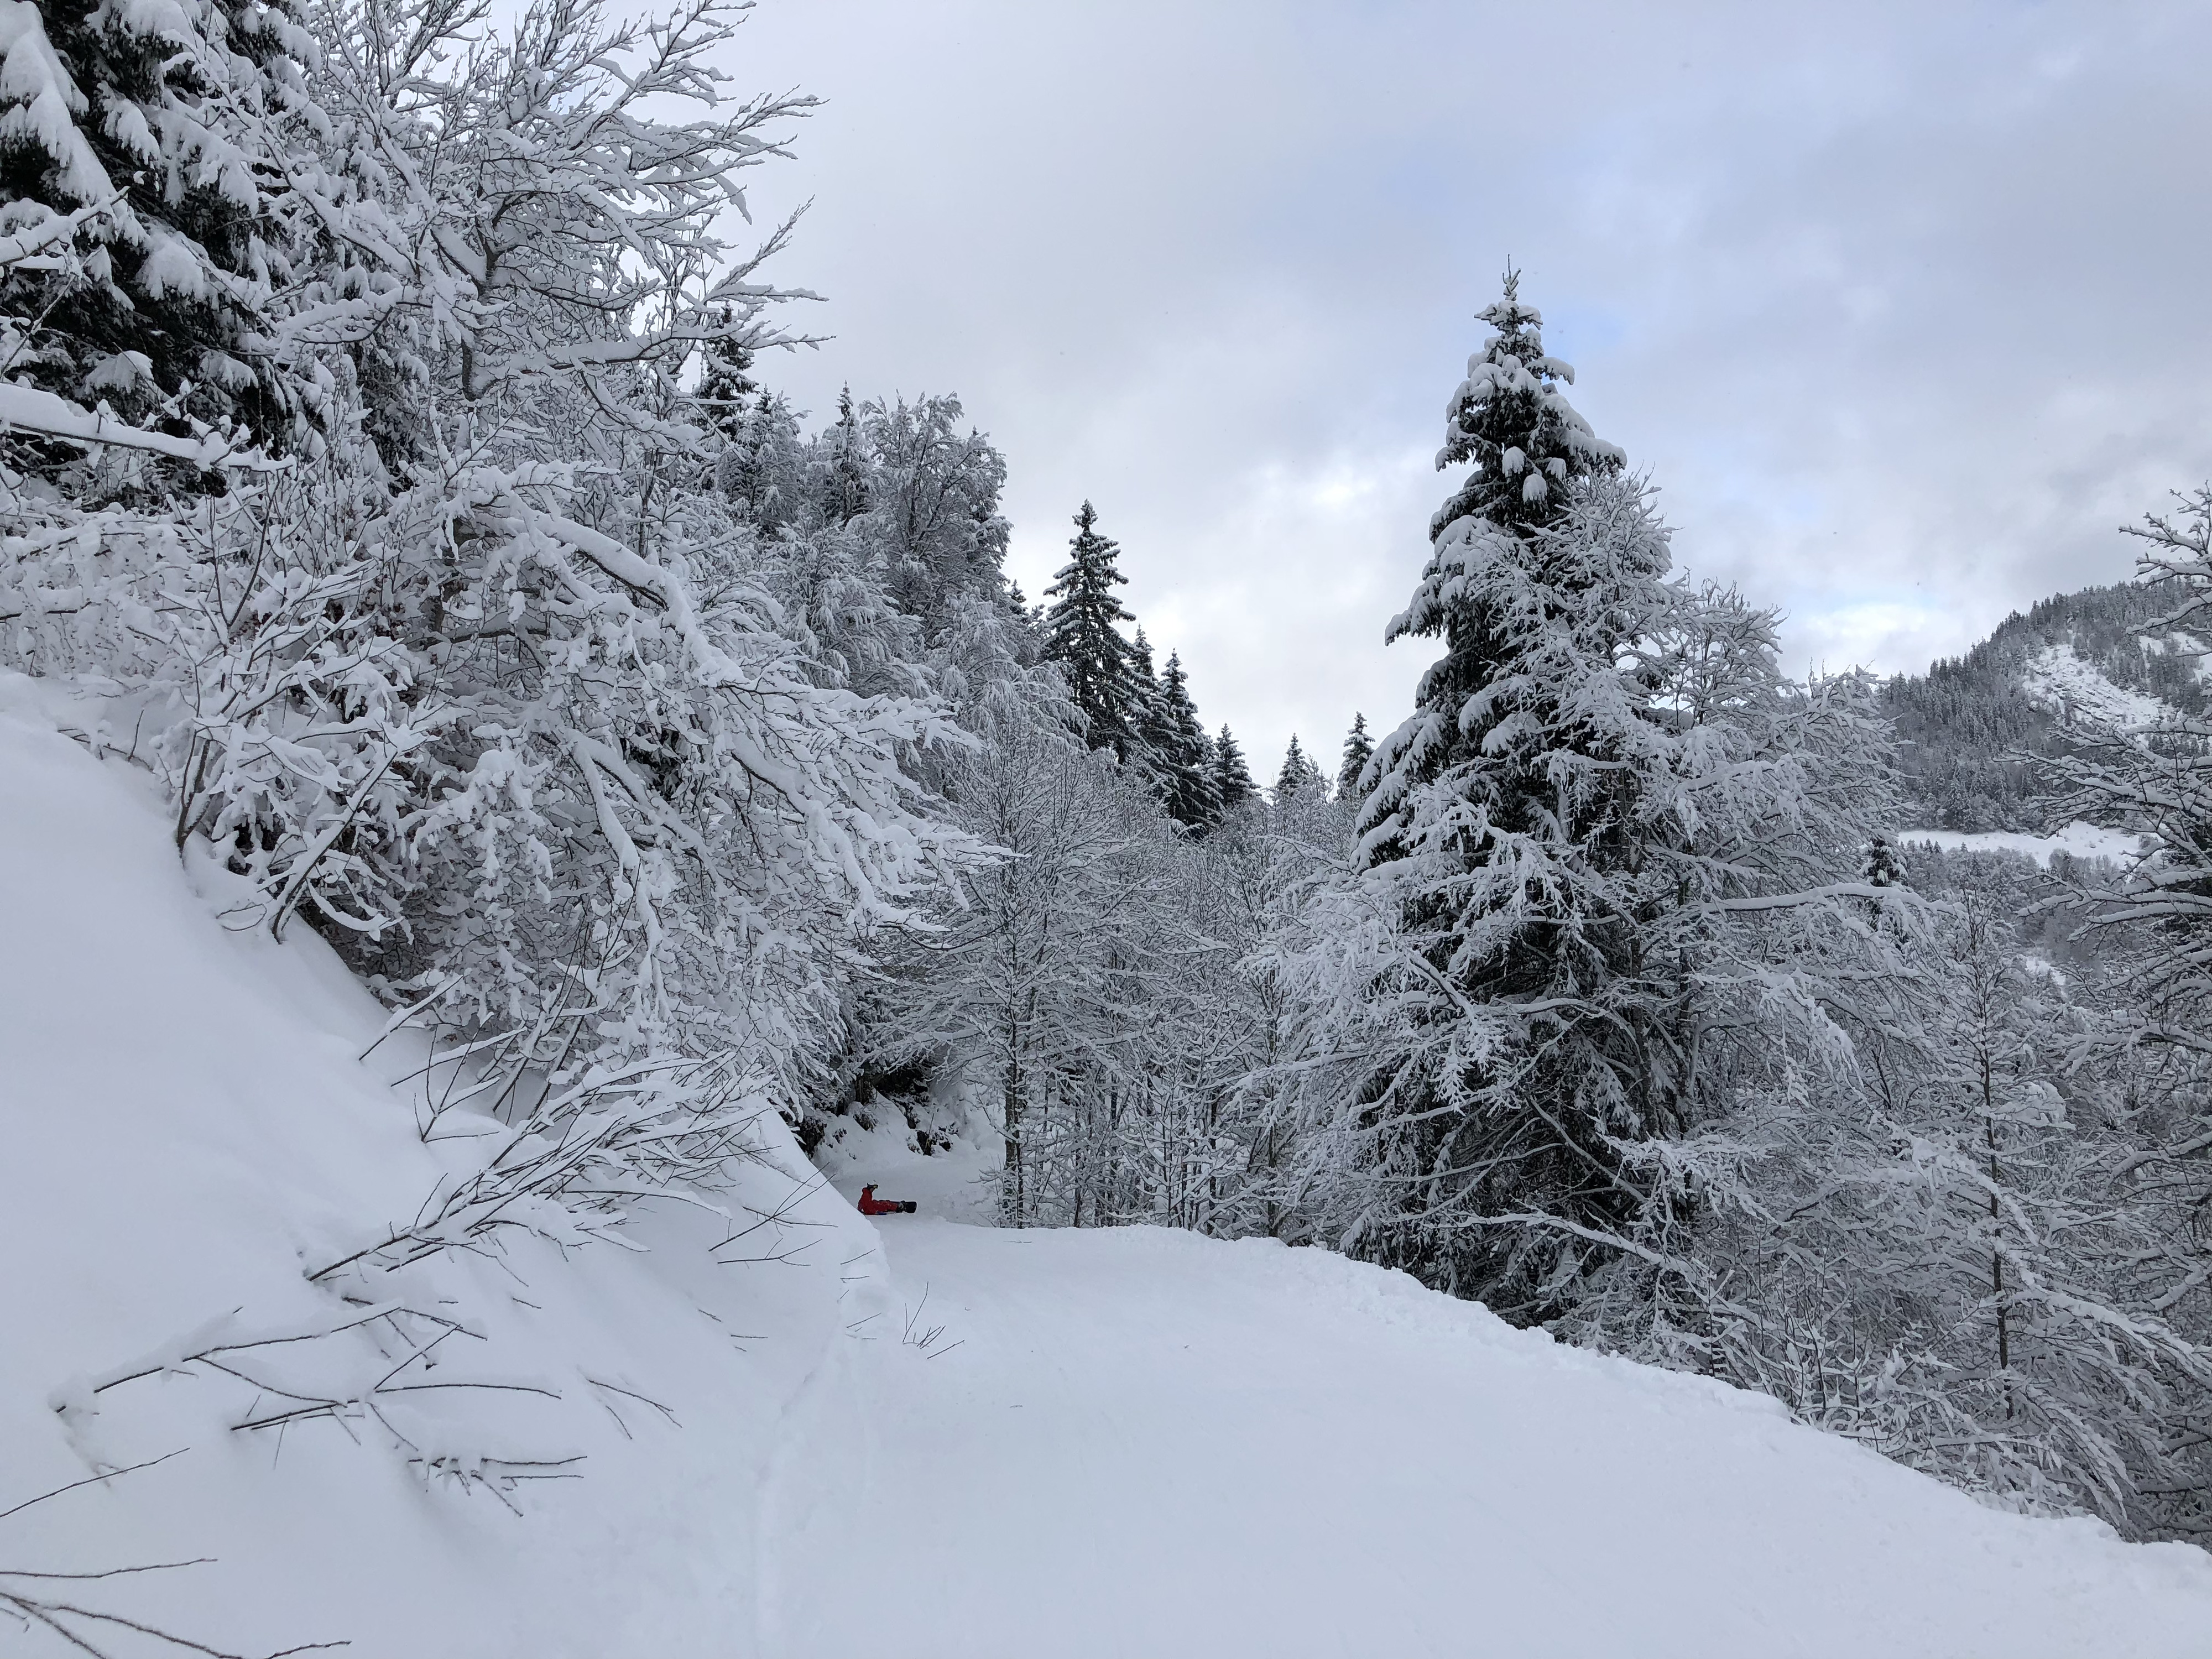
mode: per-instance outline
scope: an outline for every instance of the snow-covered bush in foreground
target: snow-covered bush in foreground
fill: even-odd
[[[527,1235],[561,1246],[617,1237],[639,1202],[670,1194],[706,1201],[769,1154],[768,1121],[796,1109],[870,940],[974,860],[975,844],[932,811],[915,757],[963,737],[929,701],[851,690],[778,600],[782,550],[730,508],[678,381],[700,346],[774,343],[757,255],[732,265],[713,227],[805,100],[718,101],[732,9],[699,3],[660,23],[610,25],[599,8],[551,0],[484,40],[468,7],[365,5],[319,14],[319,43],[276,12],[254,77],[210,70],[163,105],[183,189],[228,192],[259,259],[251,283],[194,292],[277,387],[263,404],[312,413],[286,428],[210,423],[161,362],[151,372],[167,398],[86,408],[104,373],[1,388],[15,434],[0,507],[0,661],[103,694],[100,741],[151,767],[170,793],[178,850],[220,863],[231,925],[282,939],[295,917],[329,938],[420,1041],[418,1134],[468,1144],[428,1195],[302,1252],[305,1279],[343,1305],[293,1330],[210,1331],[155,1369],[215,1367],[274,1340],[311,1371],[373,1327],[378,1353],[288,1382],[246,1427],[367,1416],[420,1465],[502,1484],[537,1460],[443,1444],[399,1422],[392,1377],[469,1331],[477,1310],[427,1290],[425,1262]],[[33,10],[12,9],[8,64],[62,201],[25,204],[1,253],[10,356],[20,365],[73,363],[89,327],[47,297],[118,279],[118,248],[138,234],[80,131],[52,112],[134,131],[112,88],[27,86],[21,64],[58,65]],[[170,48],[222,63],[222,11],[162,11]],[[109,1370],[65,1402],[71,1422],[131,1378]]]

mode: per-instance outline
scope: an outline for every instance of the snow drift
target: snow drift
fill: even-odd
[[[478,1155],[470,1137],[422,1140],[390,1044],[363,1061],[385,1016],[318,941],[226,932],[222,873],[179,868],[151,784],[58,733],[44,687],[0,680],[0,1111],[8,1316],[0,1348],[0,1510],[106,1468],[167,1460],[0,1518],[0,1568],[58,1574],[210,1557],[201,1565],[91,1583],[0,1577],[0,1592],[109,1610],[238,1654],[344,1639],[362,1656],[1007,1654],[2203,1654],[2212,1643],[2212,1559],[2186,1546],[2127,1547],[2098,1524],[2001,1515],[1732,1389],[1563,1349],[1395,1275],[1311,1251],[1155,1231],[1002,1232],[945,1220],[969,1200],[957,1161],[908,1164],[926,1213],[870,1227],[806,1170],[774,1123],[718,1214],[675,1202],[647,1208],[628,1243],[519,1237],[498,1256],[448,1254],[422,1266],[398,1314],[340,1301],[307,1271],[378,1237]],[[379,1361],[392,1376],[368,1413],[290,1412]],[[901,1154],[879,1144],[848,1155],[846,1181],[900,1179]],[[70,1650],[33,1623],[6,1631],[11,1653]],[[91,1633],[115,1653],[154,1650],[112,1624]]]

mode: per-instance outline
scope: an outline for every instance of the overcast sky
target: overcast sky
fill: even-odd
[[[1679,564],[1784,608],[1789,665],[1921,669],[2037,597],[2129,573],[2119,525],[2212,467],[2212,5],[2085,0],[2079,3],[1390,3],[1386,0],[763,0],[729,63],[744,91],[801,86],[828,101],[797,133],[797,160],[751,173],[757,216],[815,199],[778,276],[825,296],[800,319],[830,342],[762,369],[818,417],[848,380],[859,395],[956,392],[1009,459],[1013,574],[1034,599],[1063,557],[1072,512],[1086,495],[1123,549],[1128,603],[1158,647],[1182,651],[1203,716],[1234,726],[1268,775],[1292,730],[1332,757],[1355,708],[1386,728],[1407,713],[1419,650],[1380,643],[1423,562],[1443,412],[1509,257],[1545,316],[1547,346],[1577,366],[1577,406],[1661,487]]]

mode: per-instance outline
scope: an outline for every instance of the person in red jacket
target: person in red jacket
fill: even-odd
[[[860,1212],[872,1217],[901,1212],[913,1213],[918,1209],[915,1200],[902,1201],[880,1200],[875,1197],[875,1184],[870,1183],[863,1188],[858,1205]]]

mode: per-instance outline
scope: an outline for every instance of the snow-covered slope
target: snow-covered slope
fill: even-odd
[[[220,925],[221,872],[181,871],[153,789],[134,767],[96,761],[37,713],[37,685],[0,674],[0,1510],[108,1465],[170,1461],[0,1520],[0,1569],[77,1572],[211,1556],[211,1565],[72,1586],[65,1600],[131,1615],[240,1655],[341,1638],[367,1659],[752,1653],[759,1482],[785,1405],[841,1334],[873,1240],[865,1221],[820,1186],[787,1218],[716,1254],[726,1224],[674,1205],[635,1227],[651,1253],[518,1241],[502,1261],[441,1259],[409,1291],[471,1330],[394,1379],[379,1409],[423,1452],[461,1459],[428,1483],[380,1421],[313,1419],[240,1432],[230,1425],[283,1409],[279,1397],[198,1366],[89,1394],[88,1387],[228,1315],[249,1335],[319,1329],[357,1312],[304,1281],[303,1265],[336,1259],[411,1218],[442,1174],[469,1167],[480,1141],[421,1142],[392,1045],[360,1064],[385,1016],[307,929],[283,947]],[[280,1385],[331,1385],[406,1353],[377,1328],[222,1357],[241,1374]],[[584,1459],[514,1489],[520,1517],[465,1471],[484,1453],[515,1460]],[[0,1652],[74,1651],[0,1617]],[[774,1240],[805,1248],[797,1261],[745,1266]],[[763,1170],[756,1200],[787,1197],[790,1183]]]
[[[1895,720],[1912,816],[1920,823],[1978,832],[2039,829],[2045,778],[2030,759],[2069,753],[2085,740],[2116,736],[2137,741],[2161,720],[2205,714],[2212,660],[2206,639],[2160,625],[2186,598],[2171,585],[2127,583],[2054,596],[2006,619],[1963,657],[1934,663],[1925,675],[1898,677],[1882,688],[1884,707]]]
[[[143,779],[56,734],[23,681],[0,681],[0,1510],[108,1462],[167,1462],[0,1519],[0,1568],[77,1572],[205,1556],[210,1565],[91,1583],[0,1577],[0,1596],[35,1592],[150,1620],[233,1654],[349,1638],[353,1656],[838,1656],[1695,1654],[2202,1655],[2212,1650],[2212,1558],[2184,1546],[2124,1547],[2098,1526],[2002,1516],[1725,1388],[1566,1351],[1389,1273],[1314,1252],[1144,1231],[1010,1234],[943,1218],[974,1211],[974,1158],[905,1159],[890,1136],[843,1150],[839,1181],[921,1198],[925,1212],[870,1227],[825,1189],[717,1255],[726,1223],[676,1206],[637,1228],[651,1252],[516,1243],[506,1261],[443,1260],[417,1285],[471,1331],[427,1382],[507,1384],[380,1398],[425,1450],[583,1462],[514,1490],[515,1516],[483,1484],[422,1477],[374,1420],[237,1431],[275,1397],[199,1365],[90,1391],[224,1315],[258,1334],[323,1329],[345,1313],[301,1268],[406,1216],[476,1143],[421,1141],[389,1048],[362,1063],[381,1017],[320,945],[225,933],[220,876],[181,871]],[[234,1355],[240,1373],[280,1382],[373,1358],[365,1331]],[[40,1630],[0,1620],[7,1653],[69,1652]],[[767,1169],[735,1200],[783,1202],[789,1188]]]
[[[2178,712],[2159,698],[2116,684],[2070,644],[2050,644],[2033,653],[2027,660],[2022,675],[2022,691],[2033,703],[2051,712],[2063,727],[2134,737],[2174,719]]]
[[[2005,1516],[1850,1443],[1792,1424],[1765,1398],[1559,1346],[1396,1275],[1319,1251],[1146,1229],[1013,1232],[951,1224],[922,1215],[880,1224],[904,1301],[928,1291],[915,1336],[944,1327],[922,1364],[896,1331],[848,1349],[805,1402],[763,1522],[780,1539],[763,1587],[764,1652],[831,1656],[889,1648],[907,1659],[1012,1655],[1495,1656],[2042,1656],[2203,1655],[2212,1642],[2212,1559],[2187,1546],[2129,1547],[2097,1523]]]

